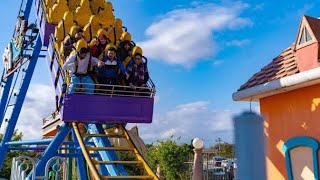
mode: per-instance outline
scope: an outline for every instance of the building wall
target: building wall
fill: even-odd
[[[298,67],[301,72],[304,71],[309,70],[314,68],[319,67],[318,59],[319,57],[319,43],[314,43],[310,45],[309,45],[297,50],[296,52],[297,58]]]
[[[266,147],[267,174],[268,180],[278,180],[287,179],[286,167],[284,154],[282,150],[283,143],[287,141],[287,140],[296,136],[309,136],[314,138],[320,140],[320,89],[320,84],[308,87],[264,98],[260,100],[260,107],[262,115],[264,115],[266,119],[265,123]]]

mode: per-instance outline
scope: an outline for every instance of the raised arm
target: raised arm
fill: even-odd
[[[102,61],[95,57],[91,57],[91,64],[92,66],[96,66],[100,67],[104,65],[104,63]]]

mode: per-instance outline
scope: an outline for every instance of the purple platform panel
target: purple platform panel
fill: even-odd
[[[73,94],[67,94],[64,100],[64,105],[62,111],[62,120],[66,122],[74,122],[97,123],[151,123],[152,121],[154,100],[153,98],[135,97],[99,96],[95,95]]]
[[[42,40],[43,46],[48,46],[49,44],[49,38],[51,34],[54,34],[56,25],[54,24],[47,23],[44,10],[43,9],[41,4],[41,0],[36,0],[35,3],[36,10],[37,24],[39,28],[40,34]]]

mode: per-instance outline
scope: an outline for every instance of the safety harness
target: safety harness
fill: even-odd
[[[79,74],[78,71],[78,63],[77,63],[75,69],[76,67],[74,75],[78,77],[83,77],[93,73],[93,68],[91,64],[92,55],[93,54],[89,53],[90,55],[88,63],[87,72],[84,74]],[[77,61],[78,61],[79,57],[79,56],[77,53],[76,60]]]

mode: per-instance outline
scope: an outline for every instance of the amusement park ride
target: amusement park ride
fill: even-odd
[[[4,121],[8,122],[0,146],[0,168],[2,168],[4,160],[8,151],[21,150],[41,151],[41,155],[34,162],[34,168],[26,170],[17,165],[27,162],[19,158],[14,159],[12,167],[16,174],[10,174],[16,179],[45,179],[50,166],[57,175],[61,168],[51,164],[55,161],[66,162],[62,171],[68,171],[69,167],[75,167],[79,179],[158,179],[146,162],[123,125],[129,123],[152,123],[155,87],[150,78],[146,84],[147,86],[134,91],[124,86],[108,86],[104,93],[85,94],[81,89],[81,84],[77,92],[72,94],[68,93],[68,87],[70,83],[68,72],[61,69],[65,61],[62,48],[64,40],[73,33],[75,26],[83,29],[86,43],[77,43],[75,49],[89,46],[90,42],[103,32],[115,47],[124,40],[132,40],[126,28],[122,26],[122,21],[114,17],[112,4],[103,0],[22,0],[16,27],[13,35],[13,39],[5,50],[4,59],[4,69],[1,81],[0,126]],[[50,74],[55,92],[56,106],[52,108],[53,112],[43,123],[43,140],[11,142],[11,141],[37,62],[43,59],[47,60]],[[127,166],[139,167],[143,173],[139,175],[128,174]],[[28,22],[32,6],[34,6],[37,21],[33,24]],[[121,152],[131,153],[135,160],[128,161],[120,158]],[[132,42],[134,46],[133,53],[138,52],[142,53],[141,49]],[[126,143],[114,143],[119,140]]]

